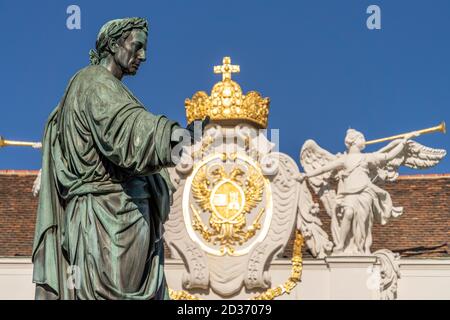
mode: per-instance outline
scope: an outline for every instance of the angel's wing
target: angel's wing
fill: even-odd
[[[337,156],[330,153],[322,148],[313,140],[307,140],[303,145],[300,154],[300,162],[306,173],[312,172],[314,170],[323,166],[328,163],[337,159]],[[331,171],[308,179],[309,184],[317,195],[319,196],[329,216],[332,216],[335,205],[336,192],[332,188],[330,184],[337,176],[337,172]]]
[[[306,173],[308,173],[323,166],[328,163],[336,160],[337,156],[330,153],[319,146],[318,146],[316,142],[312,140],[307,140],[303,145],[300,154],[300,162],[304,169]],[[335,173],[331,172],[327,172],[322,174],[309,179],[308,179],[315,192],[318,193],[319,189],[324,185],[328,184],[329,180],[333,177]]]
[[[34,197],[37,197],[39,195],[41,184],[41,177],[42,169],[40,169],[38,174],[33,184],[32,192]]]
[[[445,157],[446,151],[442,149],[435,149],[424,146],[415,141],[409,140],[406,145],[403,151],[393,159],[389,161],[384,165],[380,167],[371,167],[370,174],[373,180],[380,179],[386,181],[394,181],[398,176],[398,169],[400,166],[404,166],[415,169],[423,169],[435,166],[437,164]],[[394,141],[377,151],[376,153],[387,153],[402,141],[400,140],[394,140]]]

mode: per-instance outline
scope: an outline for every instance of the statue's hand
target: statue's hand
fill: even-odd
[[[35,142],[32,146],[32,148],[37,149],[41,149],[42,147],[42,143],[40,142],[36,143]]]
[[[301,183],[306,179],[308,178],[306,174],[304,173],[299,172],[295,177],[295,180],[299,182],[300,183]]]
[[[420,133],[418,131],[414,131],[414,132],[409,133],[404,136],[404,140],[407,141],[414,137],[416,137],[420,136]]]
[[[195,120],[188,124],[186,128],[190,135],[193,143],[200,141],[202,137],[205,127],[210,123],[210,119],[208,115],[204,120]],[[200,130],[200,132],[196,132],[196,130]],[[197,124],[200,123],[200,125]]]

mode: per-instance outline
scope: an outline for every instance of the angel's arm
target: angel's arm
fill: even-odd
[[[373,153],[369,154],[368,153],[366,158],[369,163],[376,166],[380,164],[381,163],[385,163],[397,157],[404,149],[406,144],[406,140],[400,140],[397,144],[397,145],[387,152],[384,152],[380,151]]]
[[[375,156],[372,162],[374,162],[378,163],[381,161],[385,161],[387,162],[392,160],[397,157],[400,153],[402,153],[407,145],[408,141],[411,137],[417,136],[420,135],[416,132],[412,132],[407,135],[402,139],[401,140],[397,140],[397,145],[387,152],[379,152],[375,153]]]
[[[386,161],[389,161],[395,158],[402,152],[403,152],[408,140],[407,139],[403,139],[400,143],[391,150],[389,152],[385,153]]]
[[[326,164],[321,167],[318,168],[307,173],[306,176],[309,178],[317,176],[326,172],[332,171],[333,170],[342,168],[343,164],[343,162],[341,158],[339,158]]]

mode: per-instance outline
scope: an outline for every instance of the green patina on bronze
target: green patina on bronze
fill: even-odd
[[[165,168],[173,165],[171,159],[171,133],[178,125],[165,117],[151,114],[123,84],[120,80],[123,75],[135,74],[140,62],[145,60],[146,43],[139,46],[147,32],[146,20],[133,18],[113,21],[103,27],[98,37],[96,57],[100,59],[77,73],[71,80],[60,103],[50,116],[46,125],[43,143],[43,161],[40,193],[33,252],[34,271],[32,280],[37,284],[36,299],[168,299],[168,293],[163,270],[163,223],[169,214],[171,186]],[[79,277],[79,287],[73,290],[70,275]]]

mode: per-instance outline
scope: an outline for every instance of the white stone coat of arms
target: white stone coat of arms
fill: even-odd
[[[223,80],[215,85],[210,96],[203,92],[197,92],[192,99],[185,102],[189,121],[210,116],[212,122],[205,130],[202,141],[184,151],[180,162],[170,173],[176,188],[169,220],[165,223],[165,240],[169,247],[173,258],[183,260],[186,268],[182,283],[184,289],[211,289],[219,295],[225,297],[234,295],[242,290],[268,289],[272,282],[267,269],[273,259],[282,254],[295,229],[300,230],[314,255],[323,256],[333,248],[327,235],[320,227],[321,223],[316,215],[318,211],[305,184],[297,182],[298,166],[290,157],[274,150],[275,145],[266,138],[264,129],[267,124],[269,101],[256,92],[249,92],[244,96],[239,85],[231,79],[231,72],[238,72],[239,68],[230,64],[229,58],[225,58],[223,66],[216,67],[215,72],[223,74]]]

